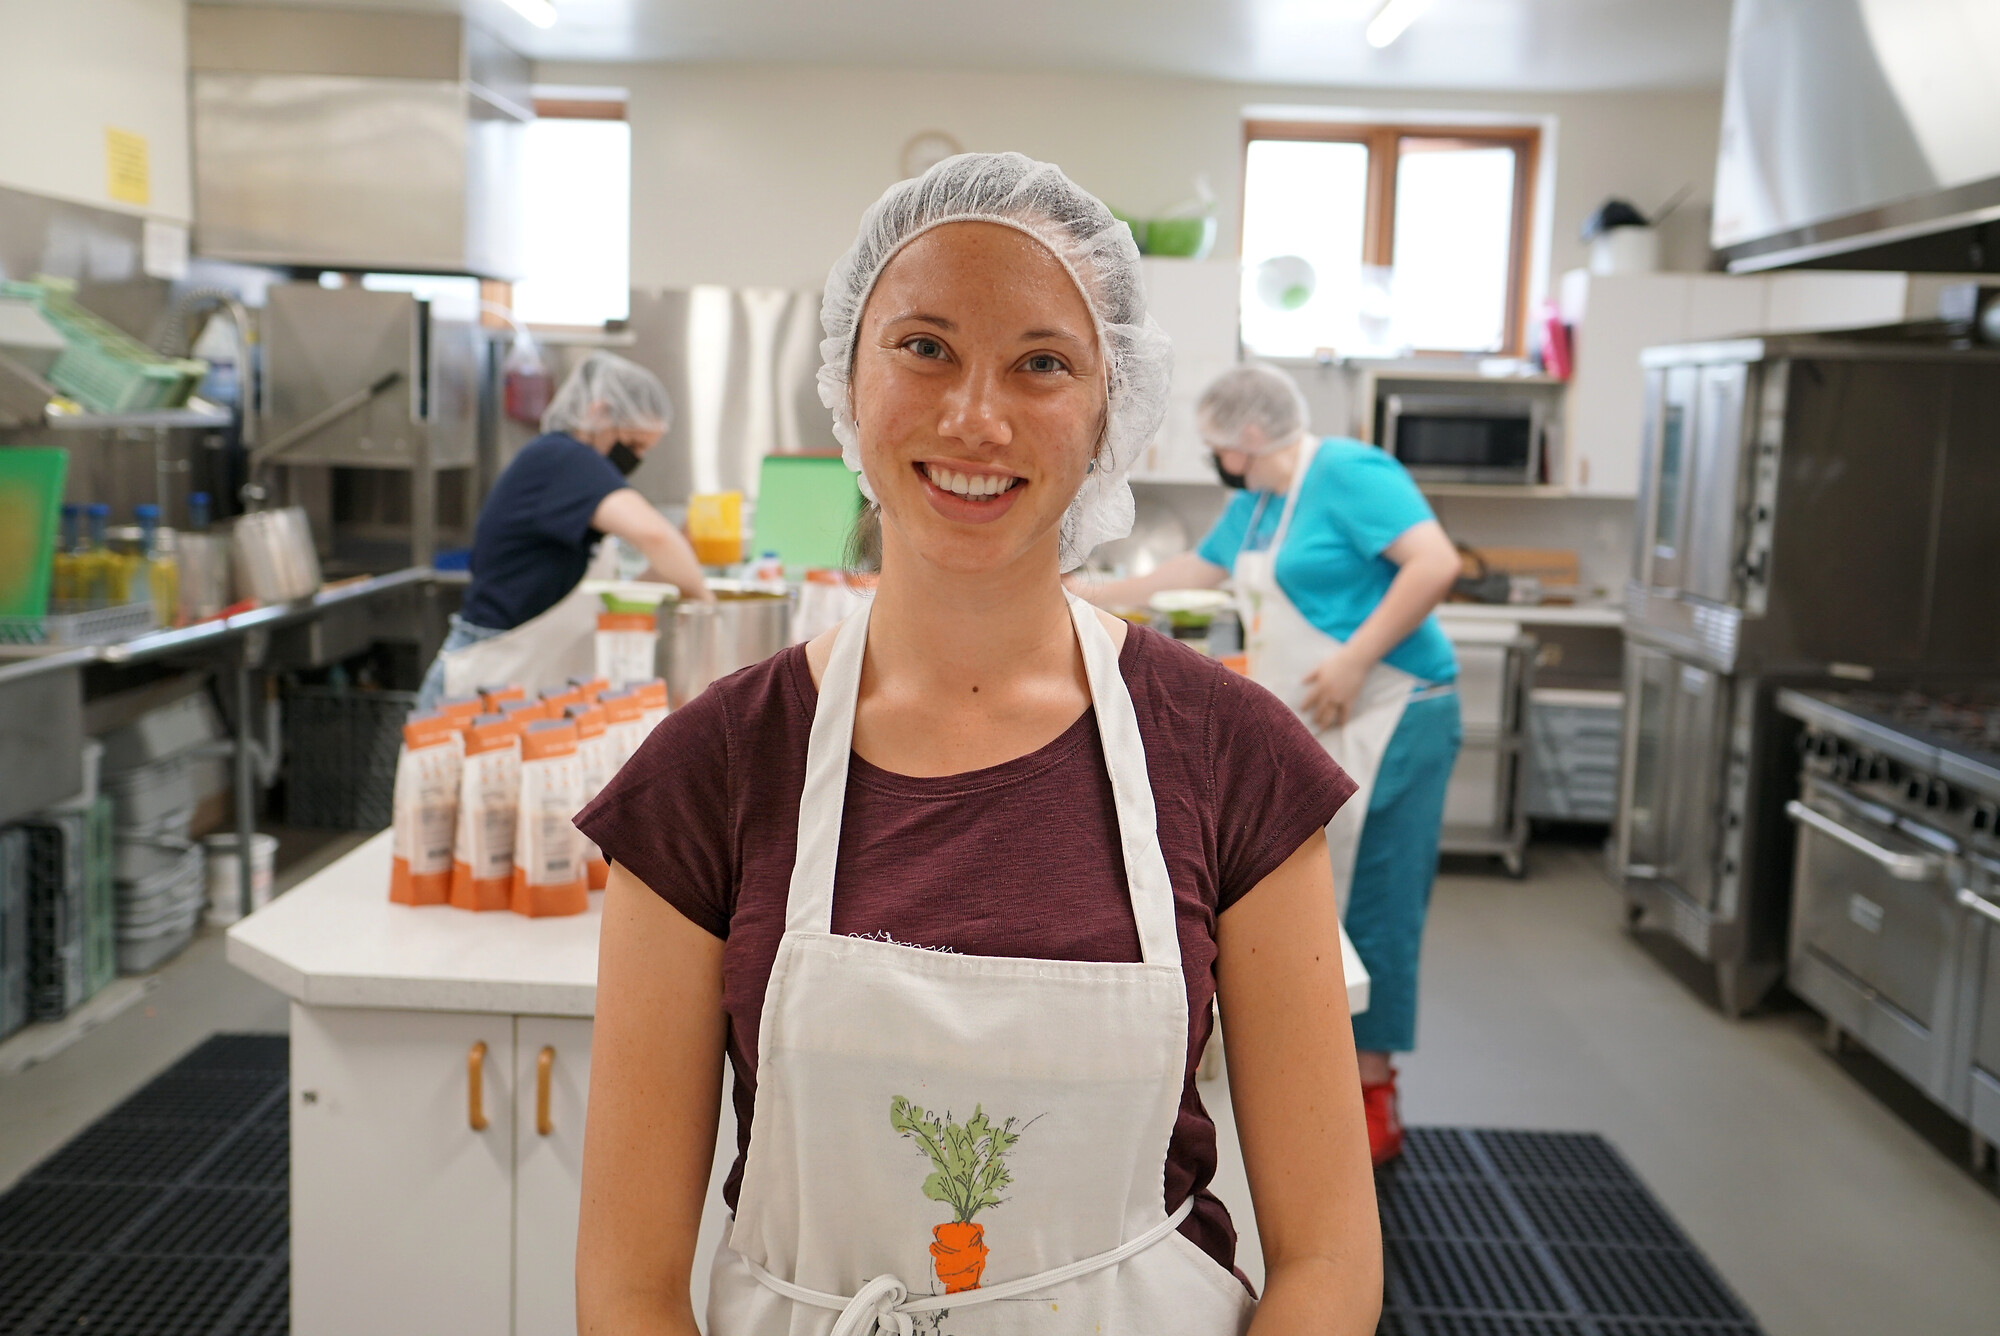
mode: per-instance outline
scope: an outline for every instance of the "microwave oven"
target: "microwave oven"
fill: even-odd
[[[1533,484],[1541,481],[1544,429],[1544,404],[1538,399],[1493,394],[1443,393],[1394,393],[1381,397],[1378,419],[1380,445],[1419,481],[1500,484]]]

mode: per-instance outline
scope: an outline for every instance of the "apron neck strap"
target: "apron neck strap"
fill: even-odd
[[[1306,479],[1321,444],[1318,437],[1309,437],[1301,446],[1283,508],[1269,548],[1274,558],[1284,542]]]
[[[1119,668],[1116,648],[1090,605],[1068,595],[1114,796],[1122,854],[1144,962],[1180,967],[1180,955],[1171,883],[1158,839],[1156,810],[1135,710]],[[872,601],[868,600],[840,626],[822,679],[809,740],[805,781],[800,802],[797,848],[786,913],[786,932],[830,934],[835,873],[852,746],[853,726]]]

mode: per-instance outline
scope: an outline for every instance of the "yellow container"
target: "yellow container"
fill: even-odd
[[[698,561],[705,566],[726,566],[738,564],[743,558],[742,493],[735,491],[714,494],[696,494],[690,498],[688,513],[688,533]]]

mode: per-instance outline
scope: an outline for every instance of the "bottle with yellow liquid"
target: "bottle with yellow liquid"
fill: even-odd
[[[82,538],[83,507],[74,503],[61,506],[61,523],[60,540],[54,560],[51,587],[51,598],[58,605],[69,605],[79,597],[77,576],[79,549]]]
[[[131,568],[134,574],[128,592],[133,600],[149,599],[153,605],[157,624],[165,626],[176,625],[179,608],[178,565],[165,547],[171,543],[171,531],[161,530],[159,506],[143,503],[134,509],[141,532],[141,549]]]
[[[125,560],[108,547],[107,530],[110,507],[103,503],[92,503],[85,508],[87,535],[78,553],[75,576],[78,601],[96,607],[112,606],[125,602]]]

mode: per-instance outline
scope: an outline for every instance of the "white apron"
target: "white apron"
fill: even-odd
[[[542,687],[562,687],[570,677],[589,678],[595,673],[596,615],[604,609],[600,597],[583,589],[584,581],[617,577],[617,555],[611,538],[602,539],[578,585],[544,612],[518,626],[468,646],[443,653],[446,698],[470,695],[486,684],[515,684],[525,688],[531,700]]]
[[[1372,788],[1386,750],[1413,692],[1423,685],[1420,678],[1380,661],[1368,673],[1345,723],[1320,730],[1303,708],[1306,675],[1344,643],[1313,625],[1283,592],[1275,577],[1276,562],[1319,445],[1315,439],[1302,448],[1272,542],[1262,552],[1239,551],[1233,571],[1244,629],[1249,676],[1291,706],[1358,788],[1326,827],[1338,907],[1344,916],[1351,888],[1353,870]],[[1254,516],[1246,534],[1254,535],[1257,521]]]
[[[1173,906],[1138,725],[1110,638],[1086,604],[1070,601],[1112,784],[1143,961],[1133,964],[970,956],[831,934],[833,887],[869,605],[841,623],[812,726],[786,924],[762,1008],[756,1105],[738,1210],[713,1263],[706,1327],[711,1336],[986,1336],[1007,1333],[1180,1333],[1186,1336],[1241,1336],[1255,1307],[1241,1283],[1177,1231],[1193,1202],[1165,1212],[1163,1174],[1186,1066],[1188,1007]]]

